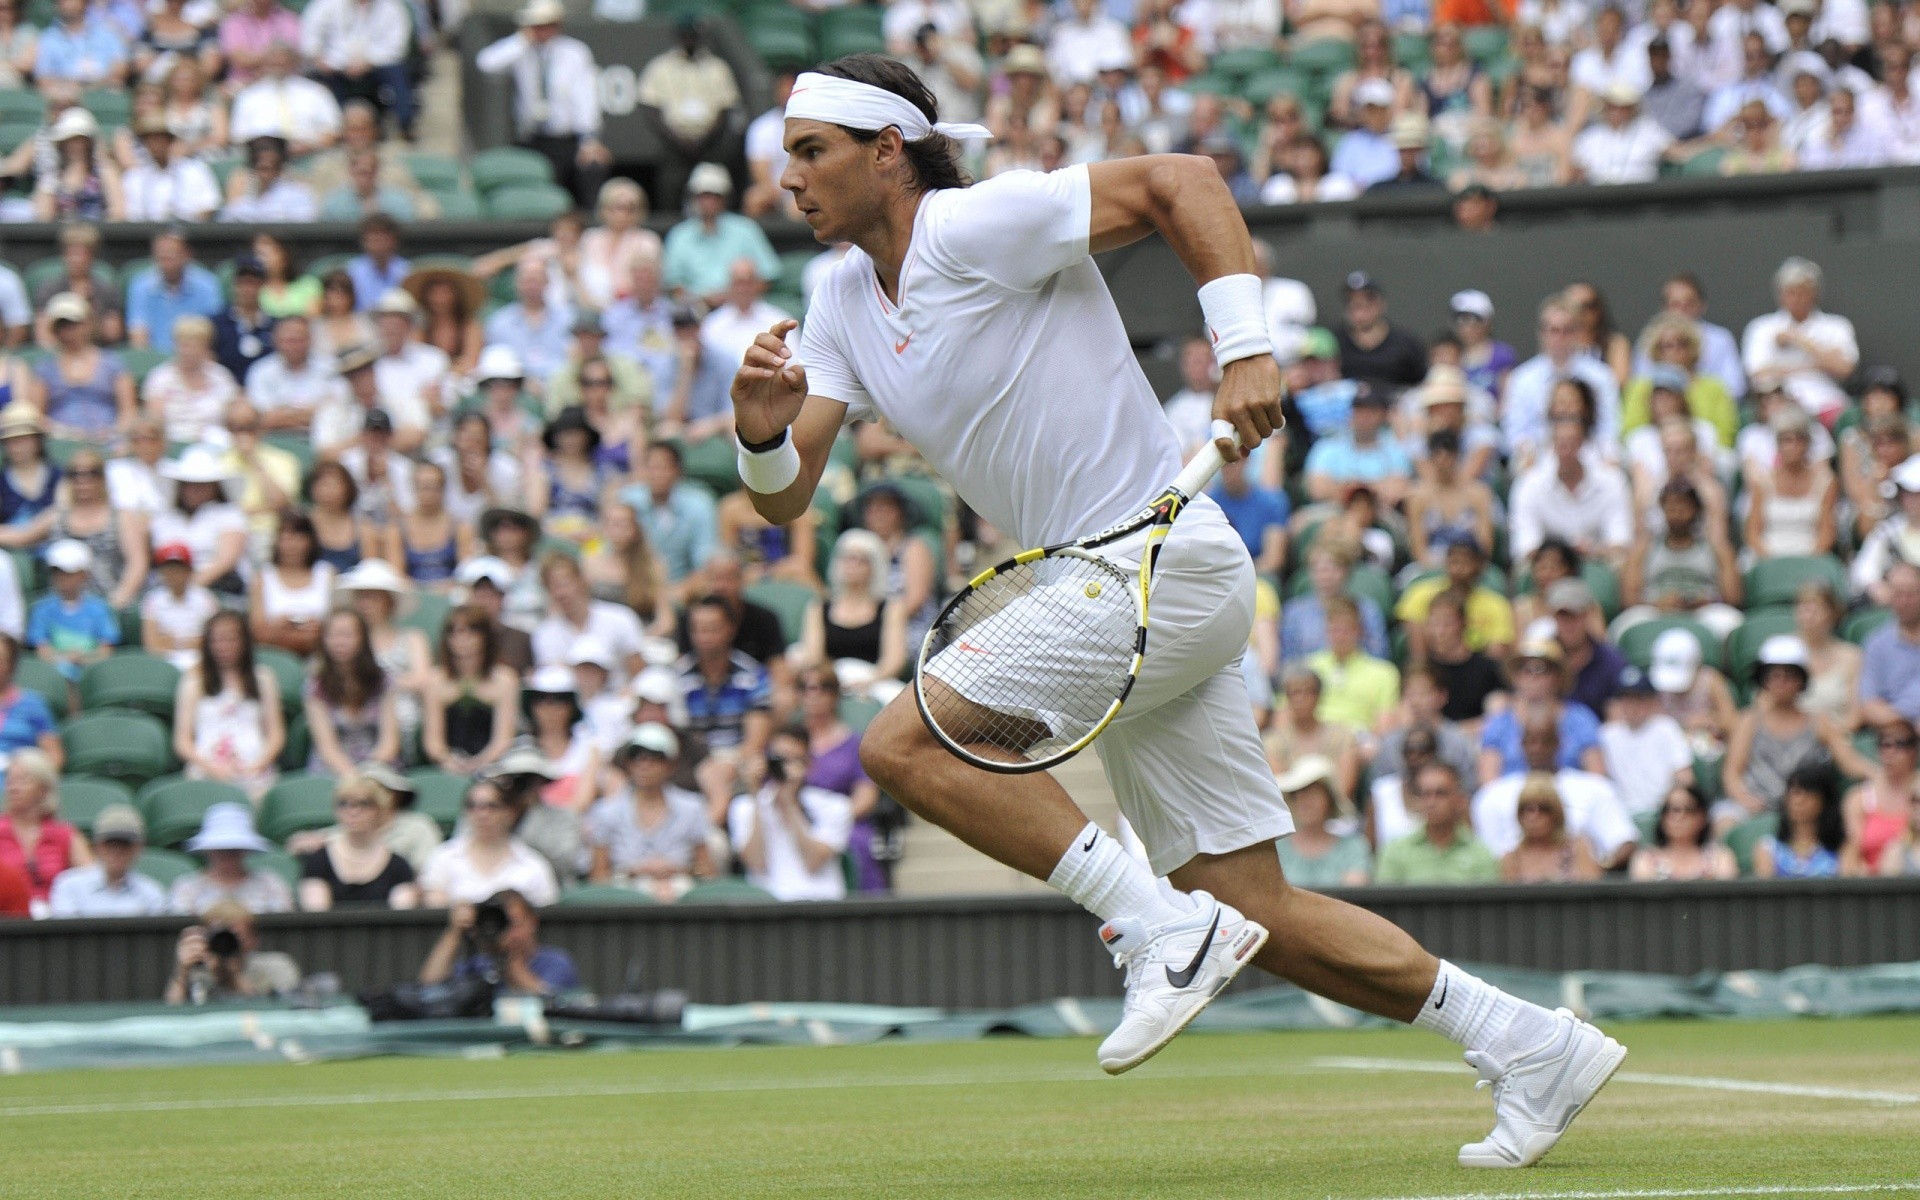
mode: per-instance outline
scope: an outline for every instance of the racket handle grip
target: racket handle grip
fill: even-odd
[[[1216,439],[1231,436],[1237,446],[1241,442],[1231,424],[1223,421],[1215,421],[1211,431],[1212,435],[1186,465],[1172,485],[1190,500],[1200,494],[1222,467],[1224,461]]]

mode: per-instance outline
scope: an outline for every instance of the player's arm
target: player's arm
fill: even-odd
[[[806,513],[843,421],[846,405],[836,400],[807,394],[805,371],[783,339],[798,323],[785,319],[755,338],[730,388],[735,411],[735,433],[741,445],[740,468],[754,510],[773,524],[786,524]]]
[[[1088,170],[1091,189],[1089,247],[1095,253],[1127,245],[1158,231],[1201,286],[1200,298],[1222,370],[1213,416],[1231,422],[1246,448],[1255,446],[1281,427],[1281,376],[1267,337],[1262,290],[1250,234],[1230,192],[1210,159],[1198,156],[1152,155],[1090,164]],[[1224,440],[1217,442],[1228,460],[1239,459],[1241,451]]]

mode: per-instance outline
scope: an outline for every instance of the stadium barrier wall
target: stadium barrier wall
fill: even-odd
[[[543,940],[569,950],[593,990],[680,987],[697,1002],[804,1001],[1000,1008],[1067,996],[1117,996],[1121,982],[1086,915],[1061,897],[859,900],[827,904],[553,908],[543,912]],[[1895,879],[1473,888],[1375,888],[1335,892],[1400,924],[1437,953],[1460,960],[1550,970],[1623,970],[1679,974],[1817,964],[1839,967],[1920,960],[1920,879]],[[0,1005],[151,1000],[163,990],[182,918],[0,923]],[[433,911],[275,915],[261,920],[263,947],[290,952],[307,972],[334,971],[347,993],[411,978],[444,926],[444,914]]]
[[[1547,189],[1506,194],[1498,228],[1475,235],[1451,227],[1445,196],[1363,199],[1356,202],[1247,210],[1249,223],[1276,251],[1276,273],[1300,279],[1314,289],[1323,323],[1341,318],[1340,283],[1355,268],[1373,272],[1387,290],[1390,319],[1442,320],[1450,293],[1470,285],[1488,291],[1496,306],[1495,334],[1531,353],[1536,305],[1552,290],[1578,277],[1592,281],[1608,296],[1618,327],[1632,335],[1656,309],[1659,283],[1676,269],[1696,272],[1709,291],[1709,318],[1738,331],[1753,317],[1773,308],[1770,275],[1787,254],[1805,254],[1826,269],[1826,307],[1855,321],[1866,363],[1891,362],[1910,379],[1920,378],[1920,342],[1910,335],[1913,281],[1920,269],[1920,167],[1727,179],[1671,180],[1648,185]],[[1161,342],[1199,328],[1193,282],[1157,238],[1104,256],[1101,261],[1132,338],[1162,395],[1179,387],[1171,352],[1151,353]],[[545,233],[543,222],[433,222],[412,225],[405,233],[408,255],[475,254]],[[353,227],[337,224],[275,226],[299,262],[356,249]],[[2,257],[18,269],[59,252],[52,224],[8,225]],[[253,230],[212,222],[191,231],[200,260],[214,265],[245,249]],[[154,225],[104,226],[103,259],[116,265],[149,254]],[[794,252],[814,245],[805,227],[783,223],[766,226],[777,250]],[[664,232],[674,215],[656,213],[652,226]],[[1424,338],[1437,330],[1415,322],[1410,330]]]

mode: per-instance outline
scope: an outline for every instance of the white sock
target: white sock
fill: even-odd
[[[1128,855],[1118,841],[1090,822],[1076,836],[1048,878],[1049,884],[1104,921],[1123,916],[1137,920],[1149,928],[1186,915],[1190,908],[1179,904],[1180,893],[1162,885],[1145,865]]]
[[[1470,1050],[1484,1053],[1501,1062],[1510,1061],[1544,1043],[1552,1035],[1554,1018],[1547,1010],[1504,992],[1442,960],[1432,992],[1412,1023],[1417,1027],[1434,1032]]]

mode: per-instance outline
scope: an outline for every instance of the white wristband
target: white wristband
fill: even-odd
[[[768,496],[783,491],[799,477],[802,463],[790,431],[782,431],[780,444],[772,449],[757,453],[747,450],[744,445],[737,446],[737,470],[745,486],[754,492]]]
[[[1265,318],[1261,279],[1254,274],[1234,274],[1215,279],[1199,287],[1198,294],[1217,362],[1222,367],[1233,361],[1273,352]]]

